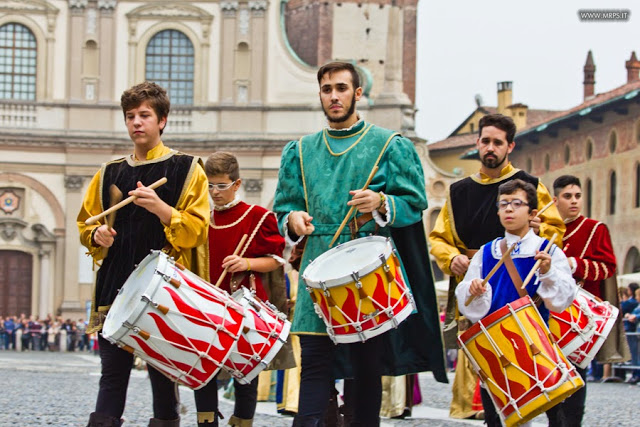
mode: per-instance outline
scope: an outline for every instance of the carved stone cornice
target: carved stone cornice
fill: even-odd
[[[9,14],[28,15],[32,15],[36,14],[41,15],[45,15],[47,20],[47,30],[52,34],[55,30],[56,18],[60,10],[47,1],[43,0],[5,0],[0,2],[0,16],[4,13]]]
[[[222,11],[225,18],[230,18],[235,17],[239,7],[239,2],[237,1],[221,1],[220,3],[220,7]]]
[[[35,224],[30,227],[34,234],[33,241],[40,243],[53,243],[56,241],[56,237],[54,233],[50,232],[43,224]]]
[[[156,4],[154,1],[153,4],[141,6],[127,13],[126,16],[129,20],[186,20],[206,22],[212,22],[213,16],[206,11],[196,6],[179,2],[175,2],[163,4]]]
[[[71,9],[82,9],[86,8],[88,4],[88,0],[68,0],[70,10]]]
[[[254,193],[261,192],[263,187],[263,180],[261,179],[249,178],[250,179],[245,179],[243,180],[244,188],[247,193]]]
[[[84,181],[84,177],[79,175],[65,175],[64,181],[65,187],[65,188],[69,190],[69,191],[76,192],[82,189]]]
[[[255,1],[249,1],[248,4],[249,9],[254,17],[263,17],[265,14],[268,4],[266,0],[257,0]]]
[[[49,13],[57,14],[60,10],[48,2],[43,0],[7,0],[0,2],[0,11],[5,12],[20,12],[34,14],[51,14]]]
[[[108,11],[113,11],[115,8],[117,4],[117,0],[97,0],[97,5],[98,9]]]

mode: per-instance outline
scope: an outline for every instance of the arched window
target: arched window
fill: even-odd
[[[587,139],[586,146],[586,156],[587,160],[590,160],[592,158],[593,154],[593,142],[591,139]]]
[[[617,144],[617,133],[614,131],[612,131],[609,138],[609,150],[611,154],[614,154],[616,152]]]
[[[584,206],[585,212],[587,217],[592,217],[592,183],[591,179],[587,178],[585,183]]]
[[[0,99],[31,100],[36,100],[36,73],[37,43],[34,35],[26,26],[16,23],[9,23],[0,27]]]
[[[623,270],[623,274],[635,273],[640,272],[640,253],[636,247],[631,247],[628,252],[625,258]]]
[[[550,168],[550,156],[547,152],[544,157],[544,162],[545,172],[549,172]]]
[[[616,202],[616,175],[615,171],[612,171],[610,175],[609,190],[609,212],[610,216],[615,214]]]
[[[193,105],[194,71],[194,48],[192,43],[184,33],[176,30],[164,30],[153,36],[146,48],[146,69],[145,78],[158,84],[167,89],[172,104],[179,105]]]

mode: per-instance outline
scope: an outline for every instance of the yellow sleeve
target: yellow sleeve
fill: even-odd
[[[85,220],[102,212],[101,193],[100,185],[101,181],[101,169],[94,176],[89,184],[86,192],[79,212],[77,218],[77,224],[80,236],[80,241],[82,245],[89,249],[88,254],[92,256],[95,262],[102,259],[106,256],[106,251],[102,251],[100,246],[94,246],[91,242],[91,237],[93,230],[104,224],[104,220],[100,220],[91,225],[86,225]]]
[[[429,241],[431,249],[430,253],[434,256],[439,267],[445,274],[452,275],[450,268],[450,264],[454,257],[461,254],[460,249],[466,249],[465,245],[455,236],[449,213],[449,201],[448,199],[439,214],[433,229],[429,235]]]
[[[540,216],[541,222],[539,233],[540,236],[550,240],[554,233],[559,233],[554,243],[561,248],[563,244],[562,239],[564,235],[566,227],[559,213],[555,204],[553,204]],[[546,187],[539,181],[537,189],[538,203],[538,209],[542,208],[551,202],[552,198]]]
[[[191,257],[187,255],[185,250],[197,247],[205,243],[207,239],[210,213],[207,178],[200,164],[194,159],[193,173],[186,188],[176,206],[172,208],[171,223],[163,228],[167,241],[173,248],[172,255],[189,269]]]

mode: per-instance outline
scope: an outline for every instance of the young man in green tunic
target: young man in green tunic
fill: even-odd
[[[293,426],[315,426],[321,424],[335,378],[353,377],[353,388],[348,392],[353,398],[353,425],[378,425],[381,399],[381,375],[400,375],[432,370],[439,381],[446,382],[441,338],[431,271],[421,213],[427,206],[423,171],[420,160],[411,141],[392,131],[378,127],[363,120],[356,111],[356,103],[362,95],[358,74],[351,63],[334,62],[321,67],[317,74],[322,107],[329,125],[319,132],[291,142],[284,148],[274,206],[280,229],[285,237],[295,243],[307,237],[300,272],[301,278],[310,262],[328,250],[333,236],[349,209],[354,205],[359,214],[372,215],[373,219],[358,228],[356,238],[375,233],[393,237],[404,263],[419,313],[411,316],[396,329],[368,340],[363,343],[334,345],[327,334],[325,325],[315,312],[309,293],[300,281],[292,331],[300,336],[302,359],[299,411]],[[376,161],[379,168],[367,189],[361,190]],[[337,244],[351,240],[351,232],[347,227],[338,237]],[[350,362],[344,365],[340,362],[343,356]]]

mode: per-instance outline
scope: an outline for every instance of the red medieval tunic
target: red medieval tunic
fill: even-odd
[[[255,258],[273,256],[282,259],[285,244],[284,239],[279,232],[275,215],[271,212],[257,205],[248,205],[242,201],[226,210],[213,210],[211,219],[208,237],[210,262],[210,282],[215,284],[223,271],[222,264],[225,257],[232,255],[243,235],[247,234],[248,238],[239,254],[242,258]],[[252,272],[247,271],[226,275],[220,287],[228,292],[232,293],[231,284],[233,280],[235,287],[244,286],[250,289],[250,276]],[[268,300],[262,281],[261,274],[255,274],[255,286],[256,296],[264,301]]]
[[[565,253],[571,266],[574,279],[581,284],[586,290],[599,298],[603,298],[602,285],[604,280],[614,275],[616,268],[616,260],[609,232],[605,224],[581,215],[566,224],[566,230],[563,240]]]

